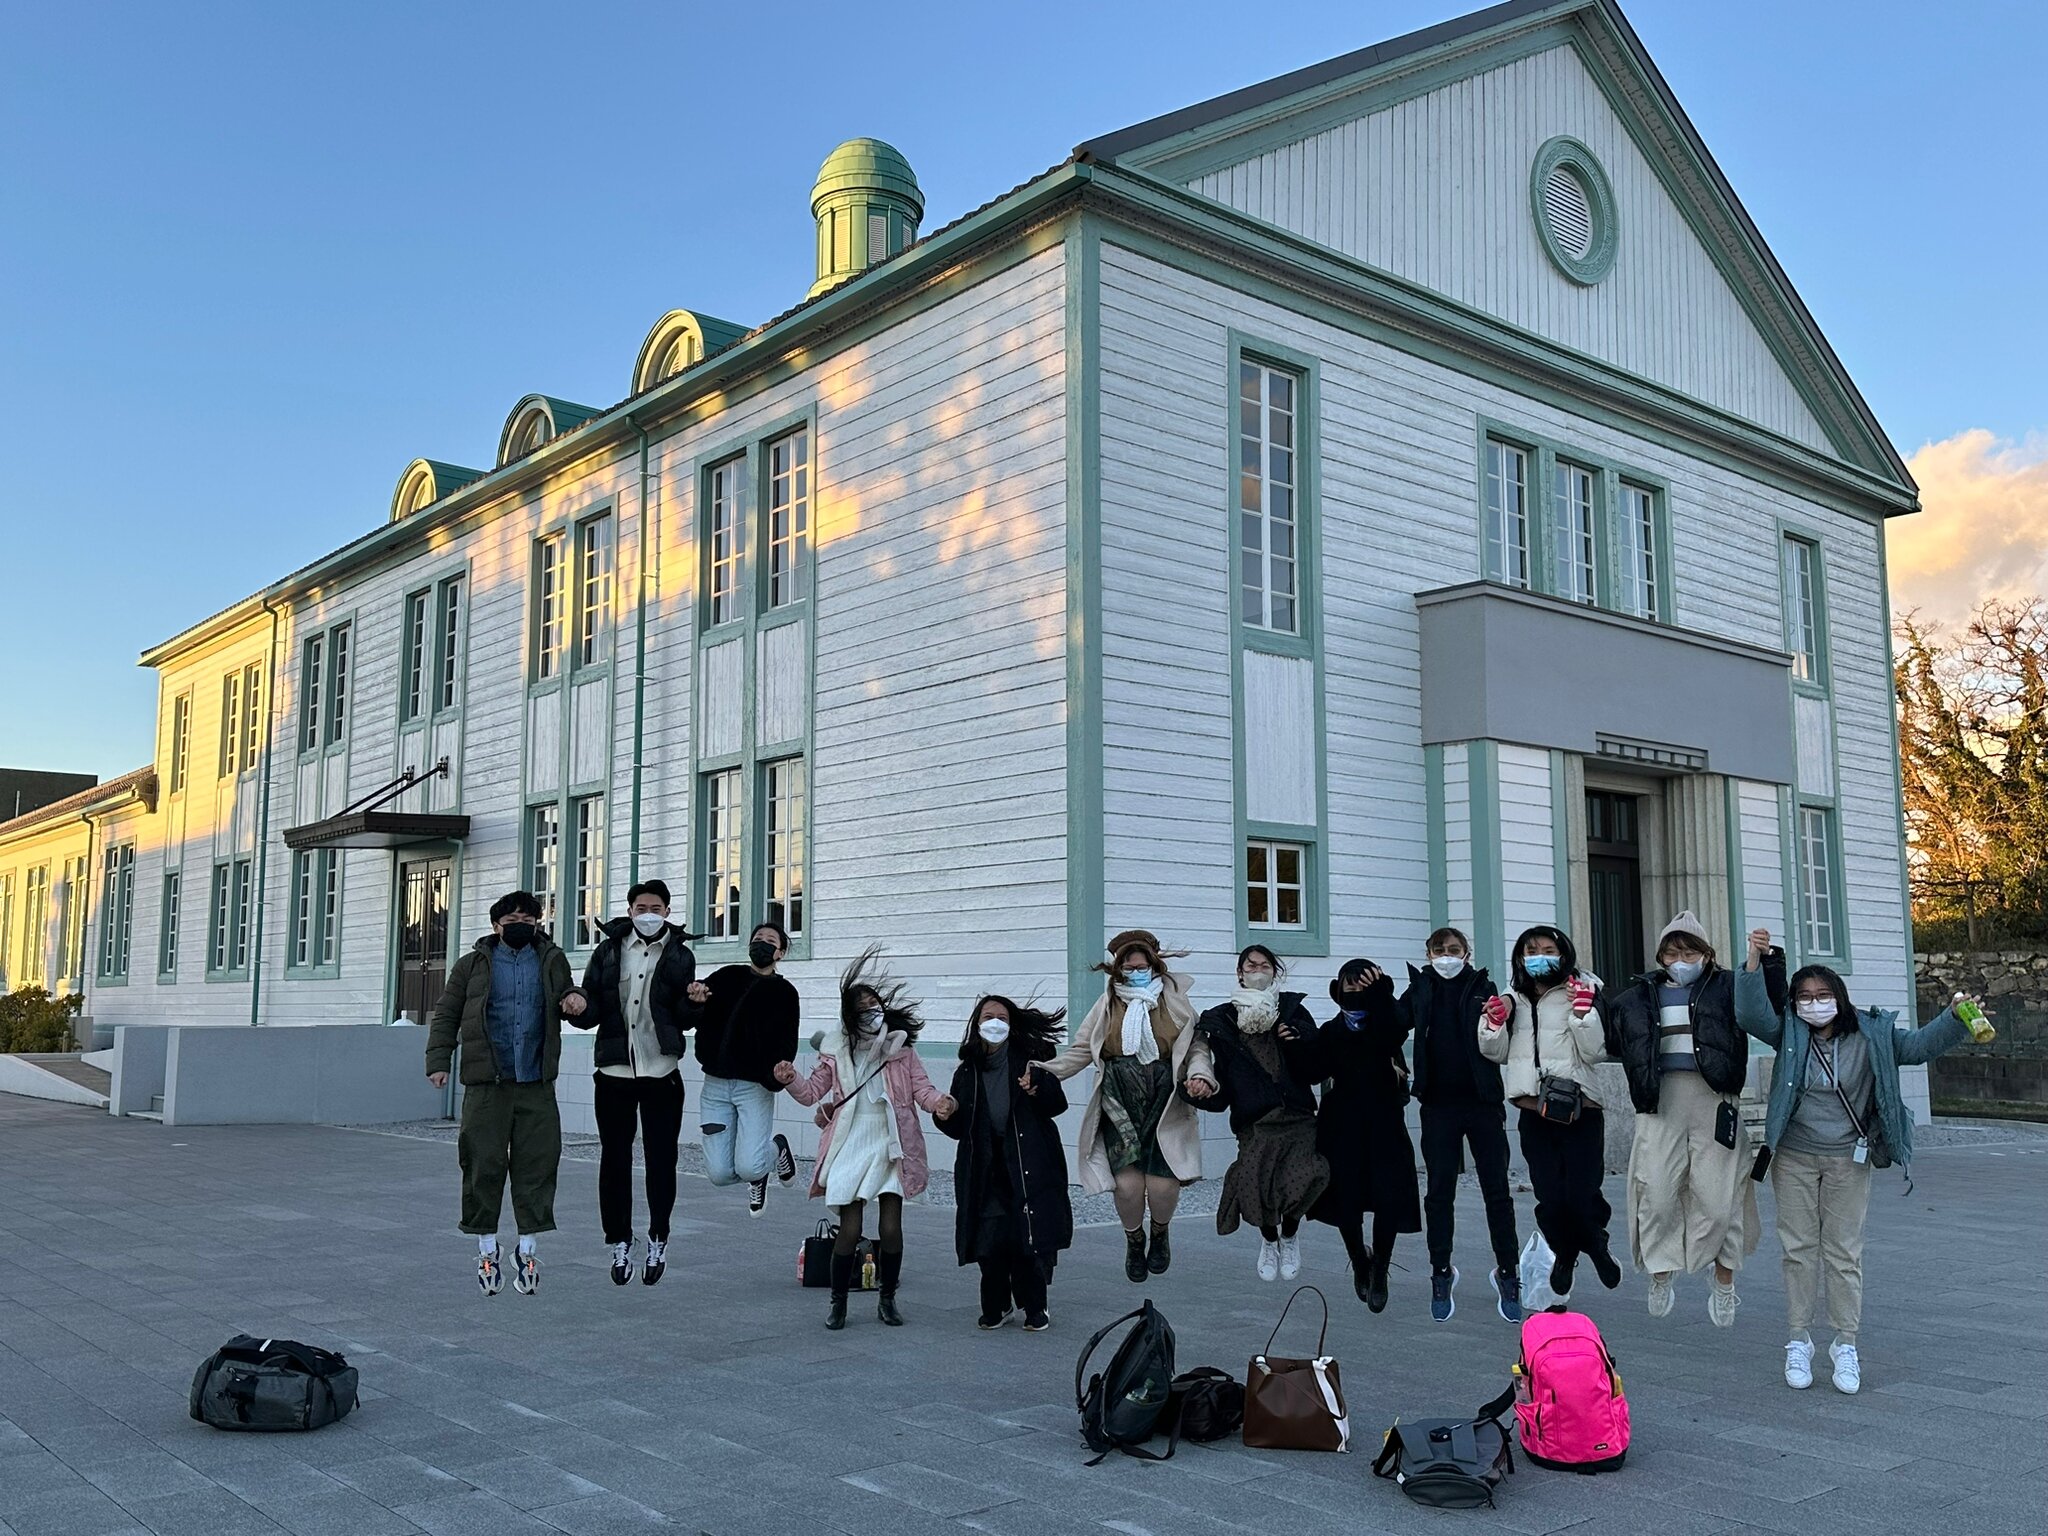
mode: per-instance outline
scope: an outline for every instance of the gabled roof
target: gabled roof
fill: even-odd
[[[153,811],[157,796],[157,774],[153,765],[148,765],[0,823],[0,842],[33,832],[43,825],[77,819],[95,811],[110,809],[127,800],[140,799]]]
[[[1468,74],[1489,67],[1481,52],[1526,31],[1575,24],[1586,53],[1615,83],[1632,126],[1709,249],[1745,310],[1781,359],[1843,459],[1911,493],[1918,491],[1908,470],[1615,0],[1509,0],[1498,5],[1328,60],[1087,141],[1076,147],[1076,157],[1185,185],[1202,168],[1230,162],[1232,139],[1286,137],[1289,117],[1305,118],[1299,138],[1323,126],[1312,117],[1387,81],[1438,67],[1457,74],[1459,59],[1473,55]]]

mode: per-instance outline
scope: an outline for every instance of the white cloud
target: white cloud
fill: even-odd
[[[1963,620],[1985,598],[2023,599],[2048,594],[2048,435],[2036,433],[2017,443],[1978,427],[1921,448],[1907,461],[1921,489],[1923,512],[1887,523],[1887,552],[1893,608],[1900,613],[1915,610],[1930,626],[1945,627]]]

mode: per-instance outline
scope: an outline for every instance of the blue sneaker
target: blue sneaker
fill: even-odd
[[[1432,1297],[1431,1304],[1431,1315],[1436,1322],[1447,1322],[1453,1317],[1455,1310],[1453,1292],[1459,1278],[1456,1267],[1445,1270],[1433,1271],[1431,1278]]]
[[[1498,1268],[1491,1276],[1492,1286],[1496,1294],[1499,1313],[1503,1320],[1512,1323],[1521,1323],[1524,1315],[1520,1297],[1519,1277],[1514,1269]]]

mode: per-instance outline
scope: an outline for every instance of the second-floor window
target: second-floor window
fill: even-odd
[[[1617,605],[1625,612],[1656,621],[1666,616],[1660,611],[1660,564],[1663,558],[1658,539],[1657,492],[1625,481],[1621,484],[1617,573]]]
[[[1554,585],[1557,595],[1588,605],[1596,601],[1595,472],[1561,459],[1556,463],[1553,503]]]
[[[302,700],[299,751],[309,752],[340,744],[346,736],[351,660],[351,624],[344,622],[307,639],[302,654]]]
[[[429,672],[432,660],[429,610],[430,592],[420,590],[407,598],[403,632],[403,674],[401,686],[401,719],[408,721],[420,718],[425,711],[430,683]]]
[[[108,980],[126,979],[128,973],[132,934],[135,852],[133,843],[106,848],[103,858],[99,977]]]
[[[169,791],[174,794],[183,792],[186,787],[189,771],[192,696],[189,692],[179,694],[173,702],[168,753]]]
[[[1485,574],[1489,579],[1524,588],[1530,587],[1528,491],[1530,454],[1525,448],[1490,438],[1486,444],[1485,499]]]
[[[533,677],[539,682],[557,676],[562,669],[569,605],[567,558],[564,535],[556,534],[540,541],[536,548],[534,575],[534,645]]]
[[[1793,657],[1792,675],[1799,681],[1816,684],[1824,683],[1819,561],[1817,548],[1809,541],[1788,535],[1784,542],[1787,647]]]
[[[241,724],[241,675],[238,670],[223,677],[220,728],[219,777],[224,779],[236,775],[240,760]]]
[[[460,700],[461,670],[463,663],[461,645],[464,593],[464,579],[457,575],[442,582],[438,591],[437,635],[435,657],[434,707],[437,712],[455,708]]]
[[[740,487],[743,479],[744,459],[735,459],[711,468],[706,477],[706,492],[709,551],[707,624],[715,626],[741,617],[740,567],[742,548],[742,513],[740,505]]]
[[[614,523],[609,515],[590,519],[577,527],[576,666],[585,667],[602,664],[609,658],[610,624],[614,578]]]
[[[767,520],[768,566],[768,607],[781,607],[805,596],[810,554],[810,431],[805,426],[772,441],[768,446],[768,497]]]
[[[1297,605],[1300,464],[1297,449],[1297,422],[1300,379],[1294,373],[1245,358],[1240,362],[1238,384],[1238,489],[1241,616],[1246,625],[1287,634],[1299,632]]]

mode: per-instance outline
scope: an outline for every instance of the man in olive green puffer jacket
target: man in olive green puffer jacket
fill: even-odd
[[[538,925],[542,907],[534,894],[519,890],[500,898],[490,910],[493,930],[456,962],[432,1017],[425,1061],[429,1081],[445,1088],[458,1042],[461,1047],[460,1079],[464,1090],[458,1146],[462,1171],[461,1230],[479,1237],[478,1282],[485,1296],[501,1288],[497,1230],[508,1175],[520,1235],[513,1274],[515,1291],[531,1295],[538,1287],[537,1234],[554,1229],[553,1204],[561,1150],[560,1121],[554,1086],[560,1060],[560,1019],[579,1017],[587,1006],[563,952]]]

